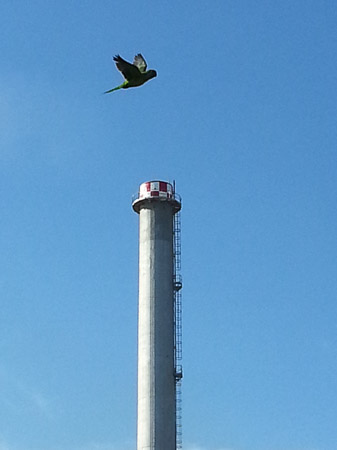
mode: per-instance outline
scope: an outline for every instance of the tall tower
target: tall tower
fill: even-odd
[[[138,321],[138,404],[137,427],[137,450],[175,450],[179,447],[179,415],[177,411],[177,400],[182,373],[181,366],[177,364],[181,351],[181,317],[180,298],[181,278],[177,273],[180,263],[180,242],[178,222],[181,200],[170,183],[159,181],[141,183],[139,192],[132,205],[134,210],[139,214],[139,298]]]

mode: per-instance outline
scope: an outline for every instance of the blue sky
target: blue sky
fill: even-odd
[[[336,143],[337,99],[337,8],[333,0],[260,2],[225,0],[172,2],[156,1],[2,1],[0,8],[1,89],[0,94],[0,166],[1,218],[0,285],[1,307],[0,340],[0,450],[134,450],[136,430],[136,392],[138,257],[138,217],[131,209],[131,198],[142,182],[153,179],[174,180],[183,199],[182,220],[182,256],[184,328],[183,434],[185,450],[335,450],[337,446],[337,329]],[[110,57],[117,53],[130,60],[140,51],[159,76],[142,87],[101,95],[104,91],[120,84],[122,80]]]

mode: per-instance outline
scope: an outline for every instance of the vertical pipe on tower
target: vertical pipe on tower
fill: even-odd
[[[180,210],[182,204],[177,198],[170,183],[157,181],[143,183],[140,187],[139,193],[133,204],[133,208],[139,215],[139,296],[138,319],[138,384],[137,429],[137,450],[176,450],[175,389],[174,336],[174,304],[173,265],[174,261],[173,246],[173,228],[174,214]]]

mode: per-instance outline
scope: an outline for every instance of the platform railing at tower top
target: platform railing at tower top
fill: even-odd
[[[181,196],[180,195],[176,193],[172,193],[172,194],[170,198],[164,197],[144,197],[144,199],[149,198],[155,199],[162,200],[176,201],[181,204],[182,202]],[[138,192],[132,195],[132,203],[136,202],[135,201],[140,199],[140,193],[138,190]]]

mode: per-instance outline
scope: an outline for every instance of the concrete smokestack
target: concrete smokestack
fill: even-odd
[[[182,377],[182,373],[177,374],[175,358],[175,308],[174,303],[175,293],[174,238],[174,216],[181,208],[180,198],[175,195],[173,187],[170,183],[159,181],[152,181],[141,184],[137,198],[133,202],[133,208],[139,215],[139,294],[138,327],[138,405],[137,428],[137,450],[176,450],[176,381]]]

